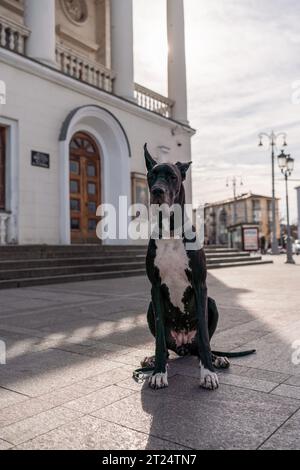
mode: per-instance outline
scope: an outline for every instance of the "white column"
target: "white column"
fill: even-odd
[[[168,64],[168,92],[169,98],[175,101],[175,105],[173,109],[173,118],[185,124],[188,124],[187,113],[187,91],[186,70],[185,47],[184,7],[183,0],[167,0],[167,24],[169,49]]]
[[[300,186],[296,188],[295,188],[297,192],[297,196],[298,212],[298,239],[300,239]]]
[[[55,44],[56,40],[55,23],[55,0],[25,0],[25,10],[24,17],[26,26],[32,31],[26,42],[26,55],[32,58],[50,65],[55,65]]]
[[[123,97],[130,100],[134,100],[134,67],[133,44],[133,11],[132,0],[111,0],[111,54],[112,70],[116,73],[116,77],[114,81],[114,93],[119,96]]]

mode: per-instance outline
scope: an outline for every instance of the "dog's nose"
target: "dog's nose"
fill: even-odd
[[[152,192],[153,196],[154,196],[158,197],[163,195],[164,194],[164,190],[162,188],[158,187],[154,187],[151,192]]]

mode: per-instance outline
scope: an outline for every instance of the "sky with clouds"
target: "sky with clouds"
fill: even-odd
[[[257,146],[259,132],[284,131],[288,134],[288,150],[295,159],[295,169],[290,186],[292,222],[296,220],[296,192],[293,187],[300,185],[300,4],[298,0],[184,0],[185,6],[186,44],[189,109],[189,119],[192,126],[198,130],[193,140],[193,189],[195,205],[227,198],[232,195],[231,189],[226,187],[226,179],[235,175],[243,178],[244,186],[237,189],[240,193],[250,190],[254,193],[271,195],[271,162],[270,151],[267,141],[262,149]],[[167,40],[165,0],[134,0],[135,68],[136,81],[163,94],[167,94]],[[284,183],[276,164],[276,191],[281,200],[281,217],[286,217]],[[278,142],[278,154],[281,147],[281,141]]]

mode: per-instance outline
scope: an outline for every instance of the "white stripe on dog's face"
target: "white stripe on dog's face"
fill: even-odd
[[[191,286],[186,274],[186,270],[189,270],[189,262],[184,245],[181,239],[163,239],[155,241],[157,249],[154,264],[159,270],[161,280],[162,284],[165,284],[169,290],[170,300],[173,306],[177,307],[184,313],[184,307],[183,300],[184,294],[187,288]]]

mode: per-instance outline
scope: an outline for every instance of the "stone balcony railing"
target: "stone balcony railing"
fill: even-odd
[[[84,82],[106,91],[111,92],[113,91],[113,85],[114,75],[113,71],[96,62],[92,61],[85,57],[80,55],[76,52],[62,45],[57,44],[56,49],[56,59],[59,69],[65,74]]]
[[[56,49],[56,59],[59,69],[65,74],[94,86],[98,88],[109,92],[113,92],[113,82],[115,75],[113,71],[105,67],[98,62],[92,61],[83,56],[80,55],[75,51],[60,44],[57,44]],[[155,92],[135,83],[135,97],[136,101],[139,106],[165,117],[171,117],[172,113],[173,101]]]
[[[4,17],[0,16],[0,46],[8,49],[11,51],[16,52],[20,54],[25,54],[25,39],[29,36],[30,32],[28,28],[17,23]]]
[[[141,85],[135,82],[134,86],[135,98],[138,105],[153,112],[165,117],[170,118],[172,117],[172,109],[174,105],[174,101]]]
[[[75,51],[61,44],[57,43],[56,48],[56,61],[58,67],[64,74],[108,92],[113,93],[113,83],[115,76],[114,72],[97,62],[80,55]],[[14,52],[25,55],[25,42],[30,34],[30,30],[24,26],[4,17],[0,16],[0,46]],[[167,118],[171,118],[174,102],[168,98],[138,84],[134,84],[134,90],[136,103],[141,107]]]

